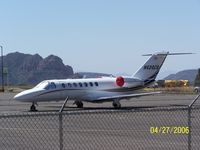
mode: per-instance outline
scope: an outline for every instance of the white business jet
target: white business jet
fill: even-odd
[[[190,53],[180,53],[158,52],[160,53],[142,55],[145,56],[151,56],[147,61],[136,73],[129,77],[117,76],[116,78],[115,76],[96,78],[70,79],[61,79],[47,80],[43,81],[33,88],[29,90],[26,90],[16,95],[14,99],[21,102],[31,102],[32,104],[30,108],[31,111],[36,111],[36,106],[34,105],[38,102],[51,101],[68,100],[73,100],[79,109],[83,107],[83,101],[97,103],[108,101],[114,102],[113,103],[114,108],[121,108],[120,99],[129,99],[133,97],[137,97],[151,95],[161,93],[159,92],[150,92],[146,93],[142,92],[138,92],[138,90],[143,88],[154,82],[168,54],[169,55],[192,54]]]

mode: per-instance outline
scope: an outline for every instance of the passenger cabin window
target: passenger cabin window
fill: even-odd
[[[56,84],[53,82],[51,82],[50,85],[50,89],[55,89],[56,88]]]
[[[84,81],[84,86],[87,87],[89,85],[85,82]]]
[[[92,81],[91,83],[90,81],[89,83],[92,88],[93,84]]]
[[[93,83],[96,85],[94,86],[98,86],[98,82]]]
[[[79,86],[82,87],[83,86],[82,83],[79,83]]]
[[[73,86],[76,87],[77,87],[77,83],[73,83]]]
[[[69,85],[67,86],[72,87],[72,84],[70,83],[67,84]]]
[[[65,88],[65,84],[63,83],[61,84],[63,88]]]

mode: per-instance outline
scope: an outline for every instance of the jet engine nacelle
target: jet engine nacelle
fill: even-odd
[[[143,86],[144,84],[144,82],[136,78],[127,77],[119,76],[117,77],[116,78],[116,85],[120,87],[130,87],[139,86]]]
[[[120,76],[116,78],[116,84],[121,87],[124,85],[125,81],[123,77],[121,76]]]

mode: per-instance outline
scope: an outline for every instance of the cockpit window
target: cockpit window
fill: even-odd
[[[33,88],[45,89],[47,90],[50,89],[55,89],[56,88],[56,84],[53,82],[44,81],[40,83]]]
[[[47,86],[48,88],[49,82],[48,81],[44,81],[42,82],[41,82],[34,87],[35,88],[46,89]]]

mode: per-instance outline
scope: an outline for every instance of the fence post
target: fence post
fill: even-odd
[[[62,112],[59,112],[59,140],[60,150],[63,150],[63,125],[62,116]]]
[[[191,122],[192,124],[191,119],[191,112],[193,104],[196,102],[196,99],[197,101],[200,96],[200,94],[198,95],[197,95],[193,101],[189,104],[188,109],[188,126],[189,130],[188,139],[188,150],[191,150],[191,141],[192,143],[191,138],[192,138],[191,135],[192,130],[191,129],[192,127]]]
[[[68,100],[68,97],[67,97],[64,102],[62,106],[59,111],[59,140],[60,150],[63,150],[63,122],[62,111],[63,111],[66,104]]]
[[[188,106],[188,126],[189,130],[188,137],[188,150],[191,150],[191,108],[192,107]]]

